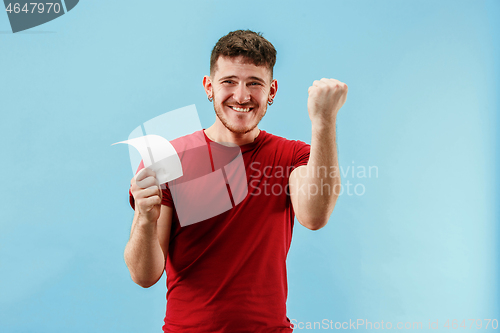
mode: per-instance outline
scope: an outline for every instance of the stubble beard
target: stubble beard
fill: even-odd
[[[245,134],[251,132],[260,122],[262,118],[263,118],[267,111],[267,105],[264,106],[264,111],[254,124],[249,124],[251,125],[247,127],[242,129],[236,127],[232,124],[225,118],[224,114],[220,108],[221,107],[223,107],[223,105],[219,106],[216,102],[215,95],[213,100],[214,108],[216,115],[223,125],[230,131],[235,134]]]

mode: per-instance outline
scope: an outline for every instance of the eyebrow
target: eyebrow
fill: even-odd
[[[237,79],[239,78],[235,75],[229,75],[231,76],[226,76],[219,79],[219,82],[222,81],[229,79]],[[258,77],[252,76],[248,79],[258,81],[265,84],[266,82],[262,79]]]

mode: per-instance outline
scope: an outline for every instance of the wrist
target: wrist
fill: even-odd
[[[317,118],[315,119],[311,119],[311,122],[313,130],[319,130],[321,131],[326,130],[328,131],[335,130],[336,126],[336,118],[328,119],[321,118]]]
[[[150,215],[150,214],[139,212],[141,211],[136,211],[135,215],[136,215],[137,224],[143,226],[147,226],[156,225],[157,220],[152,219]]]

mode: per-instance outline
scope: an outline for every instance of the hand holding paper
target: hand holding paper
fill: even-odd
[[[137,173],[138,174],[131,179],[131,187],[130,189],[135,201],[135,211],[141,216],[146,219],[144,220],[155,224],[159,217],[161,209],[160,207],[162,198],[162,194],[154,172],[148,168],[144,168]]]
[[[161,136],[155,135],[147,135],[140,137],[115,143],[115,144],[124,143],[131,145],[137,149],[141,156],[145,167],[150,169],[156,173],[156,178],[160,185],[178,178],[183,175],[181,162],[174,148],[170,142]]]

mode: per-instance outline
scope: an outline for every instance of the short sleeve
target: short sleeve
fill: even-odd
[[[305,143],[306,142],[299,141],[295,141],[295,149],[293,150],[294,154],[292,160],[292,167],[295,168],[307,164],[309,159],[310,153],[310,145]]]
[[[161,204],[164,205],[171,207],[174,207],[172,196],[170,190],[167,183],[161,185],[162,193],[162,200]],[[129,201],[132,208],[135,209],[135,201],[133,196],[130,190],[129,191]],[[136,174],[145,167],[142,160],[136,172]]]

